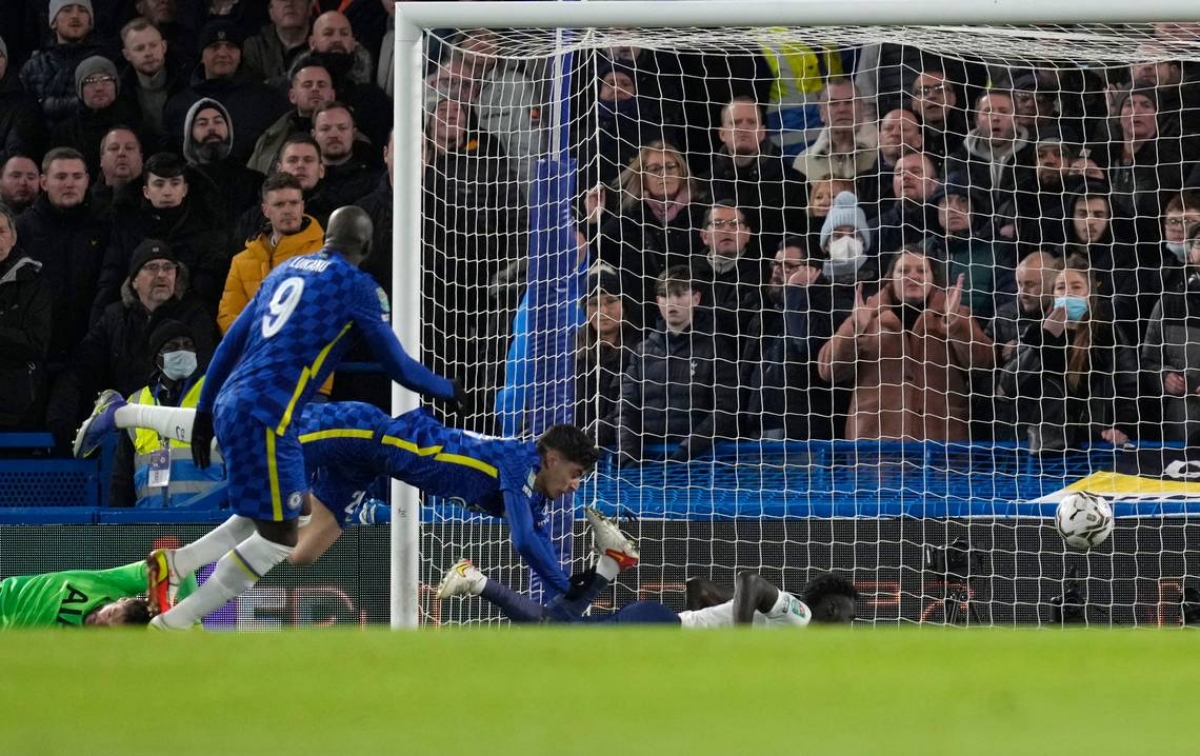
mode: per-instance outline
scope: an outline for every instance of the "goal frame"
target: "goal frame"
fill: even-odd
[[[394,96],[394,142],[393,255],[394,331],[411,354],[420,355],[422,162],[421,149],[425,30],[437,28],[502,28],[573,29],[633,27],[662,28],[686,26],[692,28],[863,25],[915,25],[951,27],[996,24],[1090,24],[1147,23],[1194,17],[1196,5],[1178,0],[1163,0],[1147,8],[1113,0],[991,0],[982,4],[969,0],[936,3],[890,0],[700,0],[535,2],[486,0],[481,2],[400,2],[395,5]],[[391,628],[419,627],[420,499],[415,488],[393,481],[390,594]],[[391,404],[395,415],[417,407],[420,397],[394,384]]]

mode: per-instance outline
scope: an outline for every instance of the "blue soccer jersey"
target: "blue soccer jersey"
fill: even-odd
[[[353,494],[366,488],[380,474],[397,479],[450,503],[505,520],[515,549],[545,582],[550,595],[565,591],[569,584],[547,532],[546,497],[533,487],[541,463],[534,442],[485,436],[442,425],[424,409],[413,410],[393,419],[371,405],[354,402],[309,405],[296,424],[314,494],[328,507],[344,528]]]
[[[355,330],[359,330],[391,379],[424,395],[447,399],[454,398],[454,385],[406,355],[388,323],[390,308],[385,294],[370,276],[345,260],[340,254],[325,251],[288,260],[268,275],[255,297],[237,319],[213,355],[197,410],[211,412],[217,400],[236,412],[247,414],[282,436],[297,413],[340,362]]]

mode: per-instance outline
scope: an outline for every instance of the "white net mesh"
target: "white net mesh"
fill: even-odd
[[[1122,499],[1142,479],[1092,478],[1081,485],[1118,500],[1116,533],[1088,554],[1067,550],[1051,519],[1057,491],[1087,476],[1134,463],[1127,444],[1169,449],[1135,471],[1155,473],[1182,452],[1200,418],[1200,326],[1191,313],[1190,276],[1200,265],[1190,239],[1200,216],[1200,172],[1192,175],[1200,125],[1200,24],[469,31],[428,37],[424,194],[424,348],[428,365],[466,380],[476,400],[467,425],[480,432],[531,436],[551,423],[573,419],[610,452],[577,499],[637,518],[643,563],[602,600],[611,607],[649,597],[683,609],[685,580],[702,576],[729,586],[738,569],[754,569],[795,593],[819,570],[851,576],[860,590],[859,619],[870,622],[1045,623],[1060,620],[1153,624],[1178,621],[1183,581],[1195,571],[1190,520],[1188,503]],[[423,531],[422,582],[431,585],[458,556],[470,556],[498,581],[524,589],[527,579],[498,524],[438,507]],[[569,512],[546,525],[580,567],[587,538]],[[476,601],[423,606],[437,620],[496,620],[495,611]],[[574,159],[559,183],[542,160]]]

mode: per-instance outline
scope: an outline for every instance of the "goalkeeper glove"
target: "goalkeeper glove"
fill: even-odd
[[[192,458],[195,465],[201,469],[205,469],[210,466],[212,441],[214,437],[213,420],[211,412],[197,410],[194,417],[191,435],[191,442]]]

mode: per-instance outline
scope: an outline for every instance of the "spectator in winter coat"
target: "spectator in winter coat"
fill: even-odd
[[[969,440],[969,371],[993,367],[995,359],[994,347],[963,304],[963,277],[948,291],[940,285],[939,265],[918,248],[906,247],[892,262],[875,296],[865,299],[860,289],[852,312],[819,354],[820,377],[828,382],[855,386],[845,436],[850,439],[889,439],[961,441]]]
[[[663,273],[657,280],[657,302],[661,317],[658,327],[649,333],[633,356],[622,383],[622,401],[620,413],[620,446],[623,453],[635,459],[645,459],[648,445],[667,445],[670,459],[684,461],[708,451],[715,442],[735,437],[737,430],[737,375],[736,356],[725,338],[711,333],[706,314],[699,309],[703,294],[693,286],[687,267],[676,266]]]
[[[42,264],[14,249],[17,241],[16,218],[6,206],[0,203],[0,430],[29,429],[40,427],[43,421],[47,389],[45,359],[51,335],[52,295],[50,288],[41,275]]]
[[[49,24],[56,42],[39,50],[21,69],[20,78],[26,92],[34,96],[40,104],[48,127],[52,128],[75,112],[78,103],[75,71],[79,61],[102,52],[92,39],[92,32],[95,26],[92,0],[49,0]]]
[[[53,328],[47,360],[52,380],[67,362],[88,330],[90,309],[95,293],[104,252],[108,242],[108,229],[93,213],[87,201],[88,175],[83,155],[67,148],[55,148],[43,158],[40,183],[44,193],[18,218],[17,229],[24,250],[43,265],[41,273],[53,294]]]
[[[155,354],[150,351],[148,336],[162,320],[178,320],[189,325],[195,335],[197,352],[206,363],[216,346],[218,335],[211,315],[203,304],[187,295],[188,272],[168,246],[159,240],[147,239],[135,251],[129,265],[128,277],[122,286],[121,301],[110,304],[74,352],[71,365],[54,387],[47,415],[47,423],[61,446],[68,448],[76,427],[86,413],[86,402],[102,388],[113,388],[124,396],[143,386],[154,370]]]
[[[1054,284],[1055,306],[1040,324],[1033,324],[1022,336],[1020,346],[1004,367],[1000,380],[1000,395],[1015,402],[1019,433],[1027,436],[1030,450],[1036,453],[1076,448],[1102,440],[1120,446],[1136,435],[1138,419],[1137,397],[1139,377],[1137,349],[1111,321],[1105,299],[1097,294],[1098,281],[1091,273],[1087,260],[1078,256],[1070,258]]]
[[[1140,350],[1146,392],[1161,408],[1162,440],[1193,445],[1200,440],[1200,229],[1194,229],[1188,242],[1184,272],[1163,295],[1151,314],[1148,329]]]
[[[621,278],[609,269],[600,266],[588,275],[588,293],[583,304],[586,320],[578,332],[576,351],[576,399],[574,423],[594,439],[600,448],[616,448],[618,415],[621,401],[621,382],[640,339],[638,327],[630,318],[638,310],[622,294]]]

